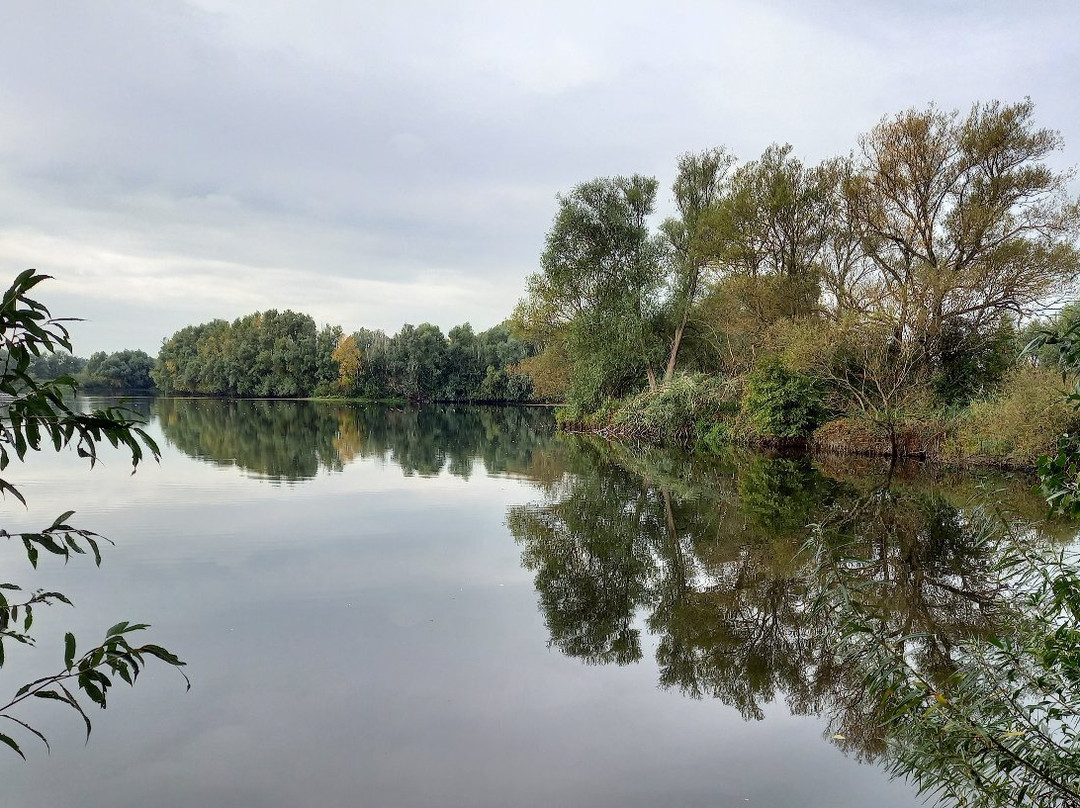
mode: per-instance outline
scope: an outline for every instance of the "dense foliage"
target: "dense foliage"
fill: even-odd
[[[515,330],[541,350],[526,366],[543,372],[545,387],[560,380],[550,369],[561,365],[570,420],[594,423],[599,412],[617,412],[606,400],[657,392],[677,372],[713,375],[736,382],[732,388],[757,395],[764,366],[806,381],[806,409],[814,411],[818,396],[833,415],[862,422],[888,452],[930,454],[961,445],[947,439],[970,403],[994,399],[1013,376],[1025,336],[1017,324],[1060,301],[1080,272],[1080,202],[1069,195],[1068,173],[1052,169],[1048,158],[1062,145],[1059,133],[1035,126],[1033,103],[977,103],[965,116],[931,107],[888,116],[861,138],[853,155],[806,166],[787,145],[770,145],[757,160],[740,164],[723,147],[681,157],[673,190],[677,215],[650,230],[657,183],[641,176],[596,179],[579,185],[560,200],[538,273],[532,276],[514,318]],[[761,437],[805,435],[816,419],[808,416],[798,425],[762,422]],[[912,439],[910,424],[930,419],[940,422],[934,447]],[[1049,344],[1031,360],[1046,368],[1059,362]],[[1055,435],[1040,434],[1034,443],[1048,447]],[[740,405],[757,413],[758,400]]]
[[[197,393],[214,395],[295,397],[312,395],[320,384],[329,384],[338,376],[331,355],[341,336],[340,328],[325,327],[320,331],[311,317],[290,311],[269,310],[240,318],[231,323],[221,320],[185,327],[163,343],[152,377],[163,393]]]
[[[434,324],[406,325],[395,335],[364,329],[346,336],[337,325],[317,329],[313,319],[290,311],[278,312],[271,310],[228,322],[220,320],[184,328],[164,342],[152,375],[162,392],[248,397],[301,397],[334,395],[370,399],[483,401],[527,401],[533,392],[529,378],[515,368],[527,355],[527,346],[502,324],[477,335],[469,324],[453,327],[447,336]]]
[[[85,390],[105,392],[144,392],[152,390],[156,387],[151,375],[156,361],[142,350],[123,350],[114,353],[96,352],[89,358],[79,379],[81,387]]]
[[[123,350],[112,353],[96,352],[86,359],[61,350],[32,358],[28,370],[29,375],[39,381],[50,381],[65,377],[72,377],[83,391],[109,393],[148,392],[155,389],[155,384],[150,374],[155,365],[155,359],[141,350]]]
[[[76,376],[86,367],[87,360],[62,350],[57,351],[32,357],[27,370],[30,376],[39,381],[47,381],[56,379],[62,376]]]
[[[825,410],[819,393],[813,379],[785,368],[778,360],[770,358],[762,362],[748,376],[746,393],[743,400],[744,409],[750,421],[759,434],[775,438],[805,438],[824,420]]]

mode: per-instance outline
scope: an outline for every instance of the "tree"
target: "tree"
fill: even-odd
[[[129,452],[135,469],[143,458],[145,448],[155,460],[160,456],[156,444],[122,408],[107,408],[85,413],[75,410],[72,397],[79,387],[70,375],[38,382],[28,373],[33,358],[64,350],[71,353],[70,337],[64,322],[52,317],[47,308],[28,294],[48,277],[30,269],[17,277],[0,302],[0,395],[4,400],[0,421],[0,471],[8,468],[13,457],[22,461],[29,452],[52,448],[57,451],[73,444],[79,456],[96,465],[98,444],[104,441]],[[38,738],[48,747],[46,736],[12,713],[21,704],[35,698],[58,701],[75,710],[83,719],[88,737],[92,726],[79,698],[80,694],[103,709],[115,675],[131,686],[149,659],[156,659],[177,668],[185,663],[163,647],[154,644],[132,645],[132,636],[148,626],[123,620],[109,629],[103,642],[77,656],[76,638],[69,632],[65,637],[63,670],[23,685],[7,703],[0,705],[0,719]],[[36,567],[41,551],[67,559],[90,552],[100,565],[100,535],[67,523],[73,512],[64,513],[38,533],[0,533],[4,537],[21,541],[31,565]],[[17,584],[0,582],[0,666],[5,658],[5,641],[33,646],[32,626],[35,607],[70,602],[61,592],[25,592]],[[7,479],[0,479],[0,492],[26,503],[18,488]],[[0,741],[25,758],[18,739],[0,731]]]
[[[921,111],[912,109],[883,120],[860,141],[861,151],[846,189],[864,257],[874,269],[870,284],[877,287],[881,311],[890,315],[898,340],[917,342],[933,368],[940,362],[946,325],[963,317],[976,328],[993,327],[1006,314],[1026,315],[1068,286],[1080,270],[1080,254],[1075,245],[1080,219],[1080,203],[1067,195],[1068,174],[1052,170],[1044,160],[1063,143],[1058,132],[1034,127],[1031,100],[1010,104],[975,104],[966,118],[931,107]]]
[[[823,168],[809,168],[792,155],[792,146],[774,144],[766,149],[760,158],[739,168],[732,178],[730,192],[721,209],[719,253],[727,272],[754,280],[749,287],[750,295],[747,299],[759,322],[766,324],[776,319],[800,317],[816,312],[820,295],[819,257],[827,240],[830,208],[829,173]]]
[[[484,378],[486,366],[482,364],[482,347],[478,337],[469,323],[452,327],[447,334],[447,345],[442,372],[442,389],[439,393],[439,397],[456,401],[472,400],[478,397],[480,386]]]
[[[703,273],[715,260],[709,247],[716,241],[717,207],[729,183],[729,174],[736,161],[722,146],[696,154],[686,153],[679,158],[677,176],[672,188],[679,216],[667,219],[662,226],[662,233],[671,246],[673,254],[670,302],[674,326],[664,380],[670,380],[674,372],[685,329],[693,307],[703,286]]]
[[[429,400],[438,399],[447,349],[447,342],[440,328],[430,323],[423,323],[418,326],[407,324],[389,341],[388,354],[391,383],[397,394],[411,400]]]
[[[191,393],[264,397],[294,397],[311,395],[315,390],[328,388],[338,377],[338,369],[331,356],[341,337],[340,327],[326,326],[319,331],[311,316],[291,311],[268,310],[237,319],[231,323],[221,320],[183,328],[163,343],[152,377],[164,394]]]
[[[664,280],[665,251],[663,241],[650,233],[647,220],[654,208],[657,180],[636,175],[629,177],[599,178],[576,186],[568,195],[559,197],[559,207],[541,258],[542,271],[529,278],[527,297],[519,306],[515,317],[524,324],[526,333],[542,345],[561,344],[571,362],[570,395],[581,406],[594,407],[602,397],[624,394],[644,377],[652,390],[657,386],[656,368],[665,350],[660,328],[659,296]]]
[[[332,355],[333,360],[338,363],[339,375],[336,386],[339,392],[346,393],[353,393],[359,381],[362,367],[362,355],[354,335],[341,337],[339,342]]]
[[[822,355],[815,358],[813,371],[832,391],[834,411],[857,413],[886,434],[889,444],[890,457],[894,461],[906,452],[901,445],[900,428],[906,411],[924,406],[928,395],[919,377],[925,361],[920,345],[899,341],[889,324],[881,321],[862,321],[850,317],[828,328],[830,338]]]
[[[716,281],[703,289],[692,316],[700,338],[711,344],[706,367],[724,366],[730,373],[747,371],[768,339],[770,328],[782,327],[785,321],[816,321],[823,315],[822,282],[832,228],[838,167],[833,161],[809,168],[794,156],[790,145],[768,147],[758,159],[742,165],[732,174],[715,205],[701,217],[703,235],[698,244],[704,261],[715,269]]]
[[[32,358],[29,373],[35,378],[41,380],[55,379],[60,376],[73,376],[83,370],[87,363],[86,359],[74,356],[61,350],[54,353]]]
[[[142,350],[123,350],[108,355],[103,351],[92,354],[86,365],[82,385],[84,389],[112,391],[147,391],[155,388],[151,373],[155,366],[155,360]]]

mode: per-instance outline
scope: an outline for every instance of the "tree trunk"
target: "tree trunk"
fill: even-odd
[[[673,375],[682,338],[688,317],[688,313],[685,313],[674,334],[673,341],[668,361],[663,378],[665,382],[669,381]]]

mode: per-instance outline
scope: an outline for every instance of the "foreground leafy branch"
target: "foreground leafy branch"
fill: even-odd
[[[184,663],[175,654],[156,644],[131,645],[127,636],[148,628],[148,624],[131,624],[125,621],[110,627],[103,642],[89,650],[76,659],[76,639],[70,632],[65,635],[65,668],[60,672],[35,680],[20,687],[12,699],[0,707],[0,718],[17,725],[41,740],[47,749],[51,747],[46,737],[28,723],[10,714],[13,709],[32,698],[58,701],[74,709],[84,721],[88,741],[93,726],[77,695],[81,693],[103,710],[107,705],[107,694],[115,683],[113,675],[132,687],[150,657],[179,669]],[[25,759],[25,755],[19,743],[8,734],[0,732],[0,740]],[[69,603],[60,593],[44,593]],[[181,672],[189,690],[191,681]]]
[[[69,375],[46,381],[35,380],[28,371],[33,358],[72,348],[66,321],[53,318],[46,307],[28,294],[49,277],[29,268],[18,276],[0,301],[0,473],[15,459],[23,461],[29,452],[51,448],[56,452],[70,446],[93,467],[98,461],[98,445],[104,442],[129,454],[134,472],[147,450],[156,461],[160,456],[159,448],[128,409],[113,407],[81,413],[73,404],[78,385]],[[131,686],[152,658],[178,669],[185,664],[172,652],[156,644],[132,645],[128,637],[149,627],[145,624],[122,621],[108,630],[104,640],[76,658],[76,638],[70,632],[65,635],[64,670],[22,685],[11,700],[0,706],[0,720],[40,739],[49,748],[47,737],[12,711],[34,698],[61,702],[77,712],[84,721],[88,738],[92,726],[80,697],[103,709],[116,677]],[[69,559],[74,555],[92,555],[97,566],[101,564],[100,542],[108,540],[93,532],[68,523],[74,512],[68,510],[39,532],[14,532],[0,529],[0,536],[21,542],[31,565],[36,568],[41,552]],[[5,640],[28,647],[36,644],[31,632],[35,607],[72,603],[62,592],[39,590],[27,593],[18,584],[4,582],[0,584],[0,668],[6,659]],[[10,495],[26,506],[25,496],[9,480],[0,478],[0,495]],[[0,742],[26,758],[18,738],[0,731]]]

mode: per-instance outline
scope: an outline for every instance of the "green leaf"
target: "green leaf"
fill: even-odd
[[[76,641],[74,635],[69,632],[65,634],[65,668],[70,671],[73,668],[74,664],[76,648]]]
[[[34,697],[43,699],[60,701],[66,704],[70,704],[70,700],[65,696],[50,690],[41,690],[32,694]]]
[[[12,738],[5,734],[0,733],[0,743],[6,744],[22,757],[25,761],[26,757],[25,755],[19,746]]]
[[[49,529],[54,530],[63,526],[67,519],[71,517],[76,511],[70,510],[65,512],[56,518]]]

